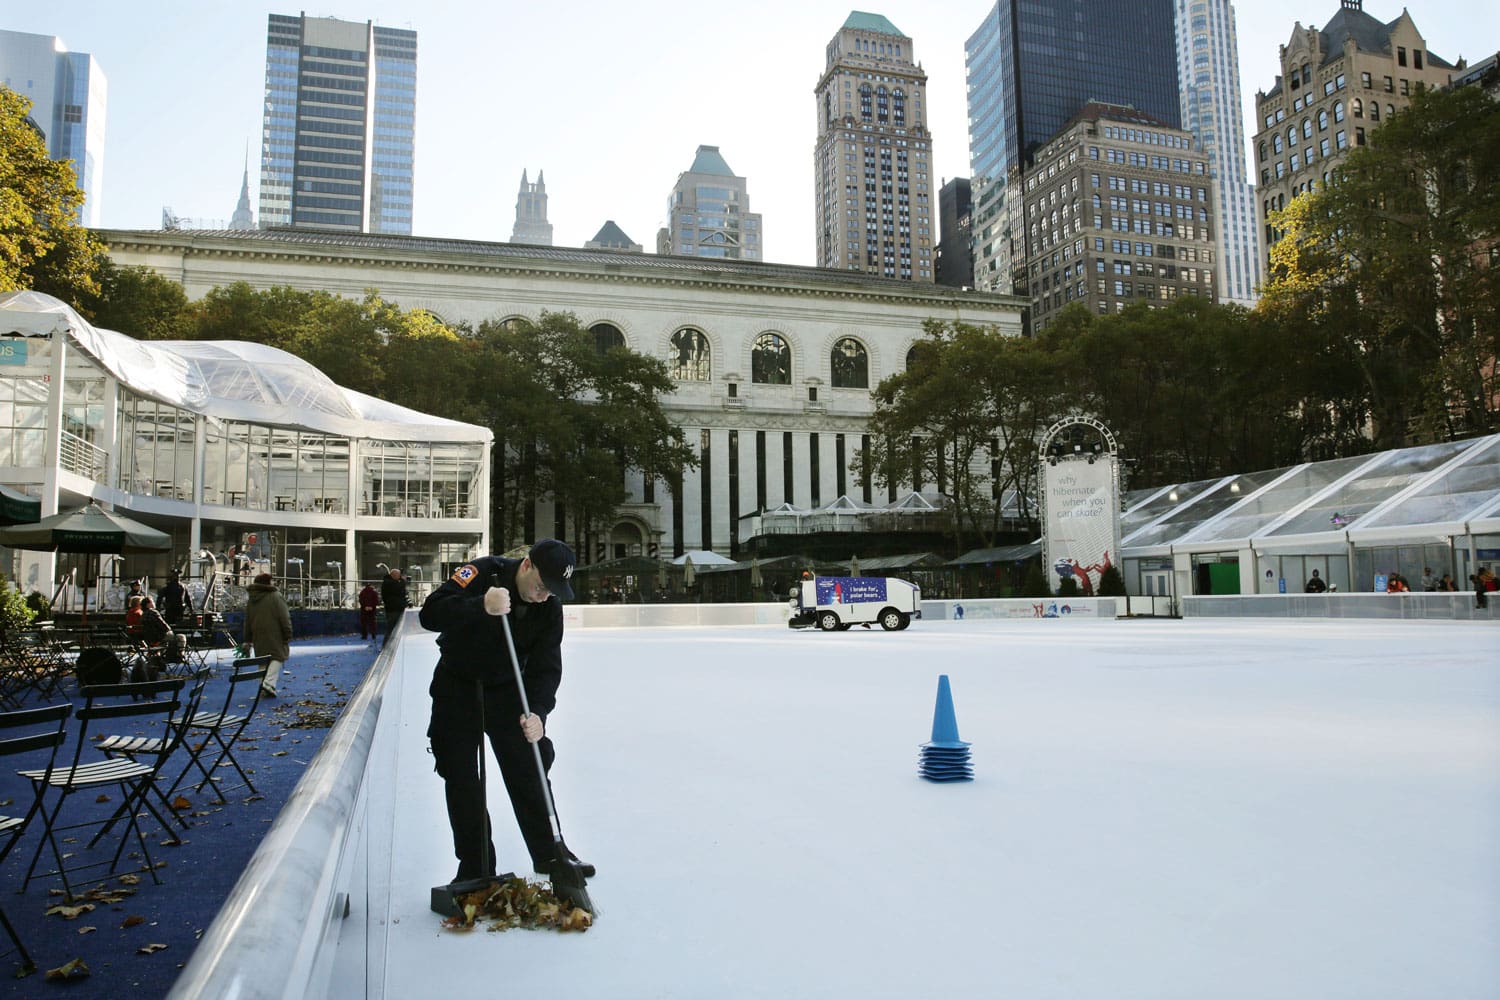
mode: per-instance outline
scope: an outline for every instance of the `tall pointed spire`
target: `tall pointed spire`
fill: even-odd
[[[255,227],[251,208],[248,179],[248,142],[247,140],[242,188],[237,205],[232,217],[229,228],[234,231],[240,231],[253,230]]]

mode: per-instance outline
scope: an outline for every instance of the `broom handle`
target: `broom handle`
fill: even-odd
[[[530,743],[532,749],[547,810],[552,833],[555,842],[562,843],[562,837],[544,763],[540,752],[539,743]],[[532,714],[524,687],[524,682],[507,615],[501,615],[501,619],[503,631],[524,715]]]

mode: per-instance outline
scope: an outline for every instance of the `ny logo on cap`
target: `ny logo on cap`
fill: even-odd
[[[570,564],[563,569],[562,575],[565,580],[570,579],[573,573],[574,566]]]

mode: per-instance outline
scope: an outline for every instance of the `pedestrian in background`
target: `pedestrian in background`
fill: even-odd
[[[174,629],[180,626],[187,612],[192,610],[191,598],[180,581],[180,572],[173,570],[168,581],[158,592],[157,603],[163,617]]]
[[[392,568],[382,583],[381,594],[386,622],[385,636],[382,644],[388,643],[390,636],[405,610],[412,606],[407,589],[407,585],[399,568]]]
[[[280,671],[289,657],[289,646],[292,636],[292,629],[288,607],[284,598],[274,584],[270,573],[259,573],[247,588],[249,596],[245,614],[244,643],[253,649],[252,655],[272,657],[261,683],[262,694],[276,698]]]
[[[366,582],[365,586],[359,593],[358,598],[360,633],[361,639],[374,639],[377,634],[377,612],[381,603],[381,597],[371,582]]]
[[[1326,582],[1320,577],[1318,569],[1312,569],[1310,578],[1307,582],[1304,589],[1305,593],[1315,594],[1326,592],[1328,588]]]

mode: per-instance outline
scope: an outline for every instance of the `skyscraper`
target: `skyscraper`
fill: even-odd
[[[973,282],[971,181],[965,177],[950,180],[943,184],[939,192],[940,230],[936,261],[936,283],[959,288],[971,287]]]
[[[228,228],[233,231],[246,231],[255,229],[250,200],[248,173],[248,163],[247,161],[242,182],[242,189]]]
[[[1133,108],[1174,129],[1181,123],[1173,24],[1173,0],[1054,0],[1046,5],[999,0],[965,45],[969,123],[976,289],[1010,293],[1014,284],[1011,220],[1020,216],[1006,205],[1009,174],[1091,101]]]
[[[45,136],[49,155],[55,160],[71,160],[85,198],[78,219],[85,226],[100,226],[107,96],[107,80],[91,54],[70,52],[58,37],[0,30],[0,83],[32,102],[31,118]]]
[[[412,227],[417,33],[336,19],[270,14],[269,18],[260,194],[260,226],[289,226],[410,235]]]
[[[668,226],[659,231],[657,253],[759,261],[763,259],[762,216],[750,212],[746,178],[735,175],[721,155],[718,146],[699,145],[690,170],[679,175],[668,203]]]
[[[816,86],[818,133],[815,149],[817,265],[921,282],[935,281],[934,203],[931,170],[931,136],[925,125],[926,72],[914,61],[912,41],[881,15],[853,11],[827,46],[825,69]]]
[[[547,218],[547,198],[543,171],[539,171],[537,183],[528,183],[527,171],[523,169],[516,205],[516,217],[510,242],[551,247],[553,243],[553,229]]]
[[[1220,301],[1253,307],[1261,279],[1259,240],[1254,187],[1248,182],[1235,24],[1235,10],[1230,0],[1176,0],[1177,57],[1183,128],[1193,133],[1206,155],[1216,195],[1215,217],[1218,223],[1218,255],[1214,268]]]

